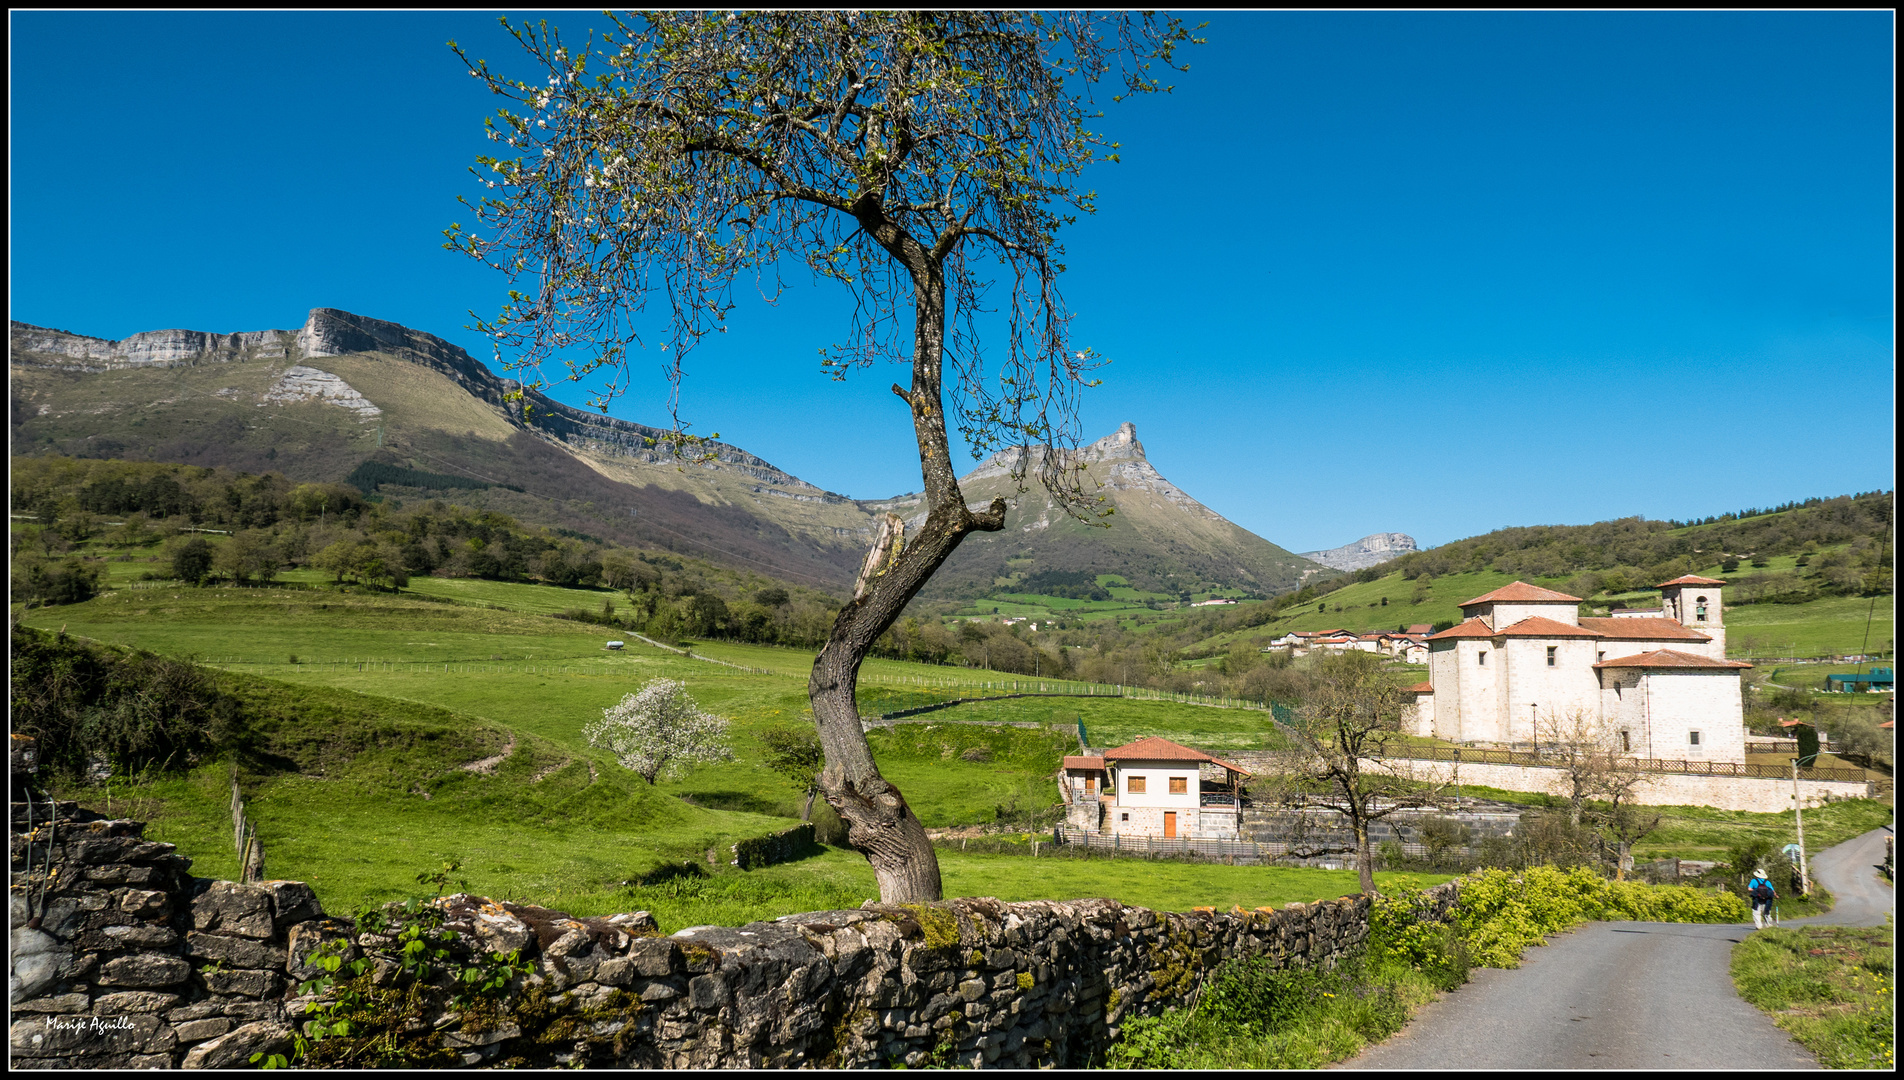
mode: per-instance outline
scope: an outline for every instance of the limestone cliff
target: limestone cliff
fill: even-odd
[[[1400,533],[1376,533],[1339,548],[1303,553],[1302,557],[1338,570],[1352,571],[1374,566],[1419,549],[1411,536]]]

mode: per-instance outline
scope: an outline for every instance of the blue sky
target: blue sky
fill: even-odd
[[[1102,435],[1131,420],[1158,470],[1226,517],[1293,551],[1335,546],[1374,531],[1407,531],[1427,546],[1509,525],[1695,515],[1894,485],[1892,19],[1888,12],[1752,13],[1277,13],[1213,15],[1173,94],[1108,107],[1103,127],[1123,144],[1123,163],[1094,170],[1100,212],[1070,229],[1065,287],[1077,340],[1111,357],[1104,386],[1086,394],[1085,428]],[[444,44],[452,37],[502,71],[528,74],[492,16],[450,13],[44,13],[11,15],[11,317],[106,338],[170,326],[217,331],[296,327],[311,306],[334,306],[430,331],[489,357],[466,312],[494,313],[502,280],[441,246],[492,104]],[[779,306],[744,305],[728,334],[693,353],[683,404],[695,423],[822,487],[869,499],[919,488],[910,427],[881,370],[839,385],[820,375],[814,350],[844,336],[843,298],[796,273]],[[665,422],[658,375],[613,411],[631,420]],[[549,18],[571,36],[603,19],[581,11]]]

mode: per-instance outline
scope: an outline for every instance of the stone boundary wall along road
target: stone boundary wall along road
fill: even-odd
[[[529,973],[516,975],[496,1008],[457,1011],[444,977],[426,989],[415,1029],[444,1064],[521,1066],[746,1067],[926,1065],[1067,1066],[1097,1063],[1126,1020],[1188,1003],[1222,960],[1260,955],[1284,967],[1330,966],[1364,948],[1369,900],[1358,896],[1270,909],[1163,913],[1104,900],[1007,903],[986,899],[807,913],[735,928],[696,927],[663,938],[646,912],[590,919],[468,895],[439,900],[461,956],[520,949]],[[295,997],[299,981],[320,974],[307,961],[322,942],[346,940],[345,961],[368,957],[373,983],[397,971],[394,928],[373,935],[325,914],[308,885],[290,880],[243,884],[193,878],[172,845],[146,841],[140,822],[106,820],[66,802],[50,823],[46,801],[11,804],[10,1064],[23,1068],[248,1067],[253,1053],[288,1053],[308,999]],[[1435,891],[1443,914],[1459,896],[1451,882]]]

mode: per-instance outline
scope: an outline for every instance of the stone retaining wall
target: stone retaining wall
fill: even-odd
[[[530,966],[495,1009],[452,1011],[442,973],[426,993],[417,1029],[442,1065],[695,1067],[1081,1065],[1097,1061],[1127,1019],[1190,1003],[1214,967],[1229,958],[1261,956],[1286,967],[1331,966],[1365,946],[1370,901],[1358,896],[1256,911],[1161,913],[1108,900],[1012,903],[981,899],[808,913],[736,928],[696,927],[662,938],[646,913],[579,919],[544,909],[460,895],[439,902],[465,953],[519,950]],[[26,804],[14,803],[12,837],[10,1040],[13,1065],[27,1068],[245,1067],[254,1053],[289,1053],[292,1028],[305,1014],[297,983],[317,975],[310,956],[324,941],[346,939],[345,960],[369,957],[371,982],[387,985],[397,971],[394,930],[362,934],[346,920],[327,918],[307,885],[287,881],[241,884],[193,878],[171,845],[146,841],[138,822],[103,820],[66,802],[50,826],[41,802],[29,829]],[[1433,898],[1444,915],[1459,896],[1452,882]]]
[[[1749,812],[1778,812],[1792,809],[1793,783],[1789,778],[1695,775],[1648,772],[1636,788],[1634,802],[1640,805],[1688,805]],[[1552,768],[1460,762],[1458,776],[1460,783],[1526,792],[1538,792],[1564,796],[1567,790],[1566,772]],[[1871,797],[1872,785],[1859,781],[1800,780],[1796,786],[1804,807],[1818,806],[1828,801]],[[1446,779],[1454,774],[1455,762],[1411,760],[1407,763],[1417,777]]]

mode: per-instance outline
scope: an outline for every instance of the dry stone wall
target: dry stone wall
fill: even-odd
[[[591,919],[471,895],[437,902],[462,957],[519,950],[527,969],[489,1006],[452,1008],[446,971],[430,982],[410,1031],[438,1065],[679,1067],[1071,1066],[1098,1061],[1125,1021],[1189,1003],[1215,968],[1229,958],[1264,957],[1286,967],[1329,967],[1364,948],[1370,902],[1361,896],[1251,911],[1162,913],[1105,900],[1011,903],[980,899],[807,913],[739,927],[695,927],[662,937],[646,912]],[[106,820],[66,802],[51,822],[43,803],[13,803],[10,1040],[13,1065],[26,1068],[245,1067],[254,1053],[287,1053],[310,999],[297,997],[301,981],[318,976],[312,955],[325,942],[342,941],[342,960],[368,959],[366,980],[388,986],[398,975],[396,926],[369,933],[325,913],[306,884],[288,881],[242,884],[194,878],[171,845],[146,841],[140,822]],[[1450,883],[1433,901],[1445,913],[1458,896]]]

